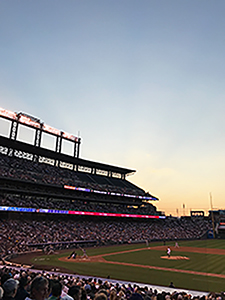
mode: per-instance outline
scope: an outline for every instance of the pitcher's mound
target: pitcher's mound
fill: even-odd
[[[171,257],[165,256],[161,256],[162,259],[175,260],[188,260],[191,258],[184,256],[169,256]]]

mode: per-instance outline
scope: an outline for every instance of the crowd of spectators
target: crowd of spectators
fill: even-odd
[[[65,300],[193,300],[224,300],[225,298],[224,292],[218,293],[205,293],[207,292],[192,293],[178,289],[174,287],[170,289],[163,288],[159,289],[146,285],[116,282],[109,279],[105,280],[101,279],[82,277],[74,275],[70,275],[43,271],[35,272],[30,270],[18,269],[3,267],[0,271],[0,278],[1,282],[0,293],[0,299],[7,300],[60,300],[58,299]]]
[[[145,192],[131,183],[127,181],[114,178],[112,179],[108,177],[102,176],[98,176],[84,173],[82,174],[76,171],[68,169],[69,168],[56,167],[49,164],[30,161],[30,160],[7,156],[0,153],[0,176],[10,178],[22,180],[35,183],[40,183],[48,185],[52,185],[61,186],[67,185],[98,190],[99,191],[115,192],[116,193],[136,195],[145,195]]]
[[[55,243],[60,247],[66,243],[71,243],[75,241],[95,240],[97,245],[102,245],[133,242],[147,240],[163,240],[186,239],[200,238],[208,229],[211,229],[211,224],[208,220],[202,219],[188,219],[168,218],[164,220],[145,220],[138,221],[134,219],[123,220],[119,218],[109,219],[99,217],[92,219],[86,217],[66,218],[42,216],[33,215],[31,220],[29,213],[24,213],[22,218],[16,217],[16,213],[14,213],[14,218],[8,218],[4,214],[4,219],[0,219],[0,249],[3,256],[12,253],[22,252],[32,250],[30,244],[40,244]],[[156,209],[152,204],[146,203],[138,207],[121,203],[91,202],[88,198],[83,200],[70,200],[50,199],[46,197],[37,197],[25,195],[13,195],[9,193],[0,196],[0,205],[5,206],[54,209],[67,210],[107,212],[134,214],[156,214]],[[50,184],[68,184],[75,185],[79,181],[81,185],[90,183],[79,180],[79,173],[68,169],[64,169],[45,164],[7,156],[0,153],[0,176],[16,178],[24,180],[37,182],[41,181]],[[121,187],[111,185],[112,190]],[[99,189],[104,188],[99,185],[94,187]]]
[[[87,199],[83,200],[72,200],[52,199],[41,197],[28,196],[14,195],[10,195],[0,196],[0,206],[26,207],[39,209],[40,208],[52,209],[67,210],[83,211],[106,212],[119,213],[136,214],[157,215],[156,207],[149,203],[146,203],[138,207],[121,203],[122,204],[117,204],[110,202],[91,202]]]
[[[0,219],[0,250],[3,256],[13,253],[23,252],[36,249],[36,246],[31,247],[31,245],[41,244],[46,245],[50,243],[54,243],[56,247],[63,247],[75,241],[96,241],[96,245],[106,245],[136,242],[140,241],[144,241],[186,239],[195,239],[199,238],[209,229],[211,229],[211,222],[203,219],[186,219],[168,218],[164,220],[139,221],[123,220],[100,218],[91,219],[86,217],[66,218],[60,218],[57,216],[51,218],[47,217],[43,218],[29,219],[28,215],[24,214],[22,218],[14,219]]]
[[[201,238],[212,226],[211,222],[204,218],[177,218],[169,217],[165,219],[137,220],[131,218],[123,219],[114,217],[109,219],[102,217],[92,218],[81,216],[71,217],[48,215],[40,215],[27,213],[19,214],[14,211],[13,215],[2,213],[0,220],[0,251],[2,260],[9,255],[37,250],[41,246],[43,250],[47,245],[52,244],[54,249],[62,249],[71,245],[77,241],[82,242],[95,241],[97,246],[146,241],[150,242],[155,240],[168,241],[166,240],[196,239]],[[164,292],[160,293],[147,287],[143,288],[136,286],[116,284],[71,276],[59,275],[52,275],[45,272],[37,275],[41,278],[45,278],[44,283],[47,279],[49,289],[43,299],[34,297],[33,288],[32,284],[37,274],[28,270],[17,271],[3,267],[0,272],[1,281],[0,296],[3,300],[23,300],[18,293],[22,288],[26,291],[27,300],[56,300],[60,297],[64,300],[181,300],[195,299],[190,295],[183,293],[168,293]],[[27,182],[40,183],[53,186],[61,186],[68,185],[118,193],[127,193],[135,195],[145,195],[144,191],[125,181],[123,185],[121,180],[111,182],[108,178],[97,181],[96,176],[86,175],[79,176],[79,172],[42,163],[39,163],[0,154],[0,177],[17,179]],[[5,206],[54,209],[121,213],[134,214],[157,214],[156,209],[152,204],[144,204],[138,207],[121,203],[93,202],[88,199],[62,200],[50,198],[24,195],[14,195],[10,193],[0,195],[0,206]],[[16,293],[8,296],[6,283],[8,279],[19,280],[19,285],[16,289]],[[56,282],[62,289],[59,295],[55,294],[54,286]],[[212,300],[217,299],[217,295],[212,294],[207,299]],[[205,296],[200,300],[206,300]]]

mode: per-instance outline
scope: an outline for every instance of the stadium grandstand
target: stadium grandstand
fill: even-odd
[[[49,199],[59,200],[60,199],[71,201],[76,199],[75,207],[79,203],[78,200],[88,202],[88,207],[90,211],[93,203],[97,203],[102,206],[104,213],[107,206],[112,208],[118,206],[116,210],[120,209],[126,213],[131,212],[144,212],[148,215],[161,215],[150,202],[158,199],[137,186],[126,180],[127,176],[134,173],[134,170],[91,161],[79,158],[81,139],[72,135],[58,130],[41,122],[39,119],[28,115],[24,113],[14,113],[0,108],[0,117],[9,121],[10,132],[8,137],[0,136],[0,148],[1,190],[29,197],[43,197],[43,201],[50,203]],[[22,142],[17,139],[19,129],[24,126],[31,128],[34,132],[34,143],[32,144]],[[42,134],[55,136],[55,150],[53,151],[45,148],[41,146]],[[62,153],[62,145],[64,140],[71,142],[74,149],[73,156]]]
[[[0,247],[2,264],[20,254],[29,253],[39,251],[46,253],[73,248],[137,243],[157,241],[172,241],[198,239],[205,237],[208,231],[212,229],[211,220],[204,216],[198,217],[194,216],[190,217],[177,218],[172,216],[166,217],[154,204],[160,199],[130,182],[127,178],[135,173],[135,170],[87,160],[80,157],[81,138],[67,133],[47,125],[39,119],[24,113],[16,113],[0,108],[0,121],[5,122],[8,128],[8,133],[0,134]],[[27,128],[33,132],[32,142],[23,141],[19,137],[19,133],[22,128]],[[1,271],[4,277],[4,273],[16,274],[19,279],[23,272],[30,272],[26,270],[19,271],[2,267]],[[52,149],[45,147],[42,140],[48,136],[53,137],[54,143]],[[64,153],[63,145],[66,141],[72,145],[72,154]],[[78,277],[72,279],[80,284],[85,285],[86,281]],[[61,276],[69,282],[70,275],[50,275],[57,278]],[[149,290],[153,296],[155,291]],[[146,293],[146,287],[141,292]],[[34,271],[31,276],[35,277]],[[129,299],[124,296],[122,299]],[[111,282],[111,287],[115,286]]]
[[[0,244],[3,255],[12,252],[21,252],[39,247],[43,248],[50,244],[56,248],[70,247],[80,243],[104,245],[118,243],[136,242],[146,240],[157,240],[199,238],[209,229],[210,225],[208,220],[189,219],[179,220],[175,218],[168,218],[151,203],[160,200],[127,180],[128,175],[135,174],[135,170],[87,160],[80,158],[80,152],[81,138],[69,134],[47,125],[39,119],[24,113],[16,113],[0,108],[0,119],[7,122],[8,128],[8,135],[0,135],[0,208],[2,227]],[[34,139],[32,143],[21,141],[18,137],[18,132],[24,127],[33,130]],[[50,150],[43,146],[42,140],[44,135],[53,136],[55,140],[54,149]],[[73,155],[63,154],[62,147],[64,140],[72,143]],[[67,234],[62,235],[58,233],[63,231]],[[71,226],[77,230],[71,230]],[[49,233],[45,228],[50,229]],[[10,238],[6,237],[7,232]]]

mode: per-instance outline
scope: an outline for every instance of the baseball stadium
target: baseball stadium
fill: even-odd
[[[137,299],[141,300],[162,299],[224,299],[225,275],[224,211],[212,211],[206,216],[203,211],[192,211],[190,216],[167,216],[156,208],[160,195],[155,195],[130,182],[128,178],[135,173],[135,169],[131,169],[88,160],[81,158],[81,138],[47,125],[39,119],[22,112],[17,113],[0,108],[0,120],[8,129],[8,135],[0,133],[0,221],[1,279],[12,277],[19,280],[23,277],[29,278],[27,285],[38,276],[46,277],[49,281],[59,280],[66,294],[74,286],[78,286],[85,295],[83,299],[94,299],[100,291],[106,291],[108,299]],[[22,141],[19,134],[21,130],[31,131],[33,137],[30,143]],[[45,145],[44,141],[50,138],[52,142],[51,150]],[[66,144],[72,148],[71,154],[65,153]],[[133,298],[134,294],[140,298]]]

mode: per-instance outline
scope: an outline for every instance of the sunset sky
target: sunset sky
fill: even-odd
[[[16,1],[0,0],[0,107],[15,112],[24,112],[39,118],[47,124],[82,138],[80,158],[82,158],[137,170],[136,174],[127,178],[131,181],[160,199],[155,205],[167,214],[180,215],[189,215],[191,210],[210,210],[210,192],[212,196],[213,209],[225,209],[225,35],[225,1],[191,0],[94,0],[78,1],[40,0],[36,1],[26,0]],[[5,131],[4,124],[0,123],[1,131]]]

